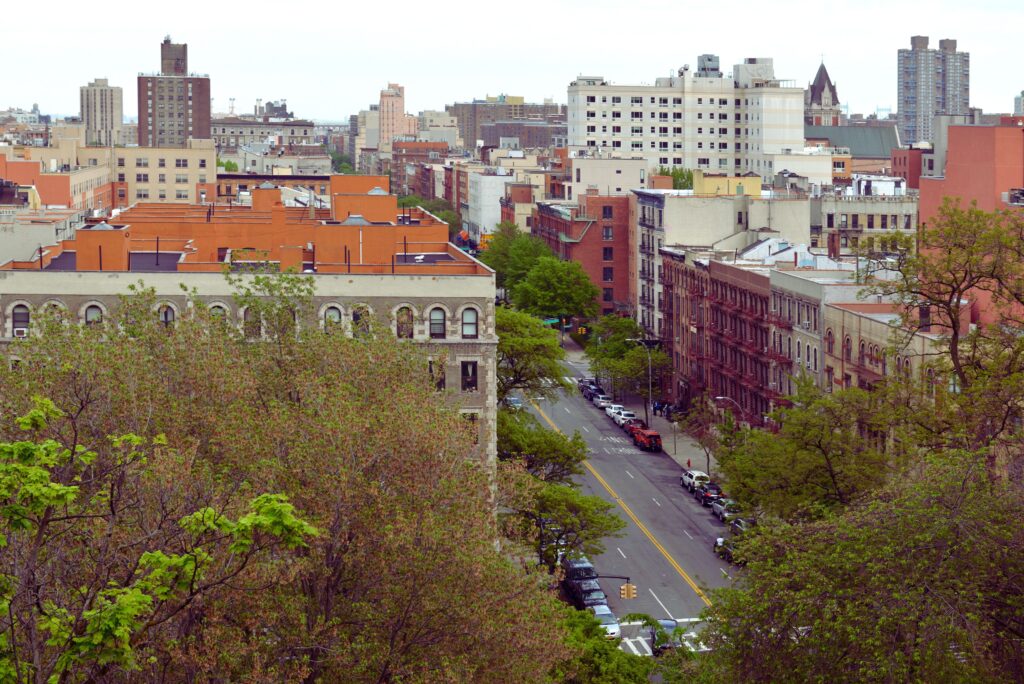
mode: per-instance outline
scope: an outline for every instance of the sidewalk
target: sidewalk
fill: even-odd
[[[654,416],[649,410],[649,425],[662,436],[663,450],[683,469],[691,467],[711,473],[718,469],[713,456],[709,460],[704,450],[691,438],[673,427],[672,423],[660,416]],[[576,342],[567,336],[563,346],[566,352],[566,359],[575,364],[588,362],[582,349]],[[642,398],[631,395],[622,398],[616,397],[616,402],[622,404],[633,411],[640,417],[644,417],[644,403]],[[589,370],[582,375],[589,376]]]

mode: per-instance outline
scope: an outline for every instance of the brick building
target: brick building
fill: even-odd
[[[440,142],[403,141],[396,140],[392,144],[391,175],[395,187],[399,194],[413,194],[413,190],[409,183],[409,166],[430,163],[438,163],[446,157],[449,151],[447,143]]]
[[[599,305],[601,314],[630,314],[632,297],[629,269],[630,251],[628,247],[631,197],[627,196],[604,196],[595,193],[581,196],[578,206],[564,203],[538,202],[532,218],[531,235],[544,240],[560,259],[578,262],[588,275],[592,283],[601,290]]]
[[[209,139],[211,129],[211,101],[210,80],[207,75],[188,73],[187,44],[172,44],[168,35],[161,44],[161,71],[156,74],[139,74],[138,79],[138,142],[139,146],[164,147],[184,147],[189,139]]]

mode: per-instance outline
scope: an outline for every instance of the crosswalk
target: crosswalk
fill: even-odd
[[[541,378],[541,384],[545,387],[555,387],[560,383],[554,379],[549,377]],[[570,376],[563,376],[563,380],[571,385],[575,385],[577,378]]]
[[[639,622],[619,623],[622,635],[619,646],[620,650],[640,656],[654,656],[649,629]],[[679,638],[680,643],[692,652],[704,652],[708,650],[699,640],[699,634],[695,631],[688,631]],[[698,622],[697,618],[685,622]]]

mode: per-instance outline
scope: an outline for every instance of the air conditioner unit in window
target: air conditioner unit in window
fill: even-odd
[[[13,329],[13,336],[16,338],[26,338],[28,333],[27,328],[19,327]]]

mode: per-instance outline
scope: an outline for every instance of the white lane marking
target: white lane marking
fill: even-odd
[[[586,432],[589,433],[589,429],[585,426],[581,425],[580,427]]]
[[[652,501],[654,501],[654,503],[660,507],[661,507],[661,505],[656,498],[652,497]]]
[[[626,556],[622,550],[618,547],[616,547],[617,550],[624,559],[626,559]]]
[[[572,384],[575,380],[575,378],[571,376],[563,376],[564,380],[568,383]]]
[[[689,539],[693,540],[694,538],[684,529],[683,531]]]
[[[671,615],[667,608],[656,595],[653,590],[649,588],[649,590],[652,595],[665,612],[667,617],[670,619],[674,619]]]
[[[603,450],[606,454],[610,454],[609,450],[607,448],[603,448]]]
[[[569,408],[567,407],[563,407],[566,412],[571,414],[571,412]]]
[[[626,474],[632,479],[636,479],[635,478],[630,471],[626,470],[625,469]]]
[[[720,570],[722,573],[726,578],[731,580],[732,579],[731,577],[724,568],[720,568]]]
[[[642,638],[637,638],[642,646],[644,651],[646,652],[645,655],[653,655],[653,652],[650,646],[647,642],[647,640]]]
[[[632,639],[624,638],[623,643],[631,650],[634,655],[641,655],[640,651],[632,644]]]

